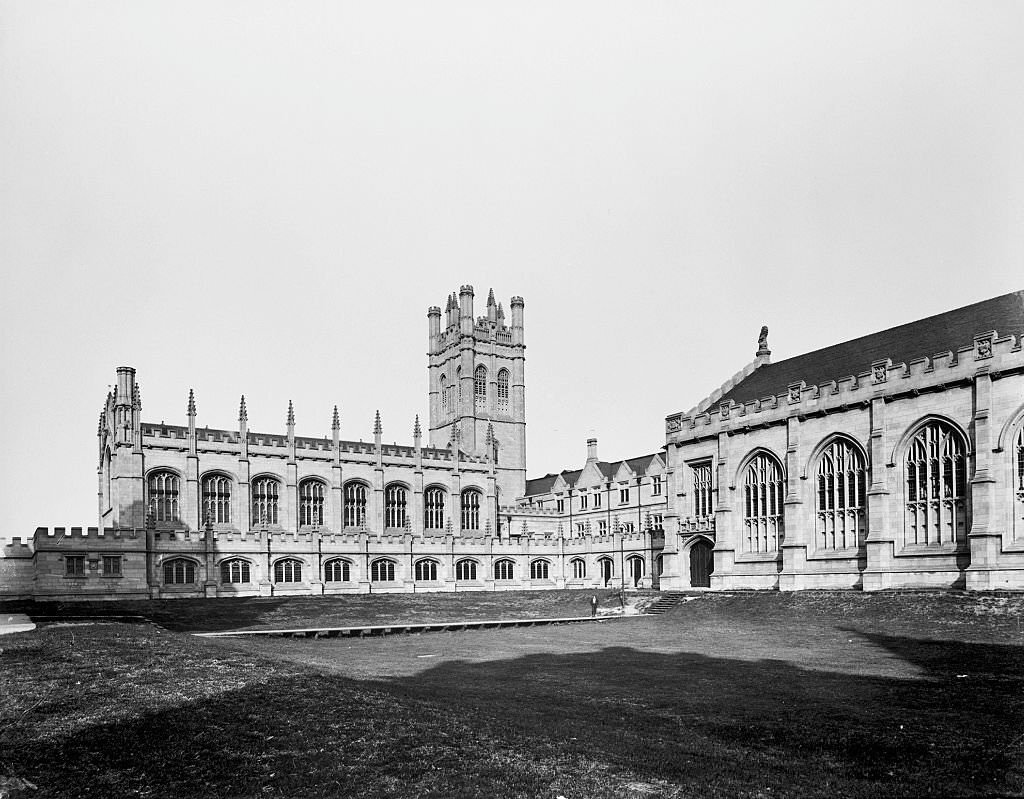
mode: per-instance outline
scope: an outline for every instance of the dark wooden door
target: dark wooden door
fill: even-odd
[[[694,543],[690,549],[690,582],[692,587],[710,587],[710,578],[714,567],[712,546],[709,542],[701,540]]]

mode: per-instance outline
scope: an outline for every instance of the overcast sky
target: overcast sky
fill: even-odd
[[[374,410],[380,408],[386,441],[410,442],[414,414],[427,415],[426,309],[466,282],[475,285],[479,309],[492,285],[499,299],[525,296],[529,475],[581,466],[588,434],[597,434],[602,459],[638,456],[662,447],[666,414],[690,408],[753,357],[761,324],[766,324],[774,360],[1024,287],[1024,2],[523,2],[25,2],[0,1],[0,393],[2,537],[30,536],[35,527],[96,524],[97,417],[118,364],[137,367],[145,421],[184,424],[187,390],[195,388],[200,426],[234,428],[242,392],[248,400],[250,430],[283,433],[288,399],[294,400],[299,435],[329,435],[332,405],[341,407],[343,437],[371,439]]]

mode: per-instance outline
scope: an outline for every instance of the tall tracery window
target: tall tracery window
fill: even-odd
[[[475,370],[474,375],[474,403],[477,408],[482,408],[486,407],[487,382],[487,369],[482,365],[478,365]]]
[[[963,438],[949,426],[940,422],[932,422],[922,427],[907,447],[906,462],[906,544],[919,545],[952,543],[966,532],[967,462]]]
[[[457,394],[458,400],[458,407],[461,413],[463,398],[462,373],[461,366],[456,369]]]
[[[746,552],[760,553],[777,551],[783,535],[783,499],[784,481],[782,467],[773,457],[765,453],[758,453],[747,466],[744,477],[744,548]]]
[[[405,528],[407,516],[407,493],[405,487],[398,485],[389,485],[385,491],[385,527],[393,529]]]
[[[510,375],[508,369],[503,368],[499,370],[497,377],[497,405],[499,411],[507,411],[509,407],[509,379]]]
[[[275,477],[259,477],[251,483],[252,509],[252,524],[278,525],[279,521],[279,497],[280,483]]]
[[[706,518],[712,515],[714,511],[712,488],[712,468],[710,462],[706,462],[692,466],[693,478],[693,513],[696,518]]]
[[[424,528],[430,530],[440,530],[444,528],[444,513],[445,493],[443,489],[438,487],[433,487],[427,489],[424,493]]]
[[[462,522],[461,526],[462,530],[475,531],[480,530],[480,515],[481,495],[479,491],[474,489],[465,489],[461,495],[461,518]]]
[[[344,526],[350,528],[360,528],[366,526],[367,489],[363,483],[351,482],[345,485],[344,490],[343,512]]]
[[[325,484],[319,480],[309,479],[300,483],[299,490],[299,526],[322,526],[324,522],[324,510]]]
[[[840,439],[828,446],[821,455],[817,470],[817,519],[816,542],[819,548],[831,550],[855,547],[863,543],[866,536],[866,471],[864,459],[859,450],[850,442]]]
[[[371,564],[371,582],[388,582],[395,581],[395,565],[394,561],[387,559],[376,559]]]
[[[231,479],[223,475],[208,475],[203,479],[202,488],[203,515],[202,522],[208,521],[213,524],[225,524],[230,522],[231,488]]]
[[[274,573],[274,579],[275,583],[280,583],[301,582],[301,561],[294,559],[283,559],[275,562]]]
[[[586,576],[586,562],[581,558],[575,558],[570,561],[573,573],[573,579],[584,579]]]
[[[447,380],[445,376],[441,374],[439,382],[439,389],[442,411],[443,414],[447,415],[449,411],[449,401]]]
[[[1014,454],[1014,486],[1015,490],[1014,515],[1014,538],[1024,537],[1024,426],[1017,433]]]
[[[167,471],[159,471],[151,474],[148,480],[149,502],[149,511],[154,522],[172,522],[179,519],[179,502],[180,478],[175,473]]]

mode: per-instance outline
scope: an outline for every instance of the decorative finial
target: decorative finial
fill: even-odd
[[[373,431],[376,436],[382,433],[382,426],[380,414],[379,409],[378,409],[375,414],[374,428]]]
[[[489,446],[494,443],[494,431],[493,424],[488,423],[486,434],[485,443]]]
[[[99,415],[99,419],[97,432],[98,436],[102,434],[104,417],[104,411],[101,411]]]
[[[291,400],[289,400],[287,416],[287,425],[292,426],[295,424],[295,420],[293,404]]]
[[[761,356],[770,355],[771,353],[768,347],[767,338],[768,340],[768,327],[764,324],[761,329],[758,341],[758,348],[756,356],[760,357]]]
[[[340,430],[340,421],[338,407],[339,406],[335,405],[333,410],[332,427],[332,431]]]
[[[134,384],[133,397],[133,408],[136,410],[141,410],[141,396],[140,387],[138,383]]]
[[[239,422],[247,422],[247,409],[244,394],[241,395],[239,415]]]
[[[413,434],[415,438],[420,438],[422,434],[420,422],[418,414],[415,417]]]
[[[195,402],[193,389],[190,388],[189,393],[187,405],[187,415],[194,417],[196,414],[196,406]]]
[[[495,298],[493,288],[489,289],[489,293],[487,303],[488,307],[489,306],[495,305]]]

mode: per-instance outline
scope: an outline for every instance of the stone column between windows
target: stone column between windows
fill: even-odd
[[[452,530],[454,535],[458,536],[462,536],[462,517],[461,512],[462,508],[461,493],[461,477],[459,471],[456,469],[450,472],[450,489]]]
[[[382,535],[384,530],[384,470],[382,465],[376,467],[374,471],[374,482],[372,502],[374,506],[368,510],[367,517],[374,519],[374,526],[373,531],[378,535]]]
[[[889,587],[896,539],[896,523],[893,504],[896,470],[887,463],[891,445],[886,417],[887,404],[879,389],[870,404],[870,486],[867,492],[868,513],[868,533],[866,541],[866,566],[862,579],[862,589],[867,590],[877,590]]]
[[[993,589],[991,570],[997,566],[1004,532],[1000,518],[995,515],[997,505],[995,501],[997,482],[992,464],[993,444],[993,432],[991,422],[992,382],[988,366],[978,369],[974,379],[974,409],[971,446],[974,456],[974,475],[970,482],[970,498],[971,524],[968,540],[971,556],[967,576],[967,589],[972,590]],[[1007,486],[1007,495],[1012,495],[1012,486]],[[1014,442],[1010,439],[1010,449]]]
[[[331,531],[335,533],[340,533],[344,531],[343,518],[343,467],[339,460],[332,464],[332,476],[330,492],[331,502],[330,506],[331,514]]]
[[[785,459],[786,490],[783,502],[783,540],[780,545],[782,568],[779,578],[779,590],[794,590],[804,587],[799,577],[807,570],[808,524],[813,522],[805,518],[801,487],[800,466],[802,455],[800,447],[801,425],[799,417],[792,413],[787,419],[787,445]]]
[[[250,461],[246,458],[241,458],[238,463],[237,478],[238,484],[234,504],[234,517],[235,523],[240,531],[244,532],[249,530],[251,526],[250,514],[251,510],[250,493]]]
[[[711,580],[712,588],[728,588],[730,584],[724,579],[732,574],[735,562],[735,554],[741,532],[733,512],[735,486],[732,485],[732,458],[729,449],[730,438],[723,430],[718,436],[714,467],[716,471],[713,482],[715,526],[715,545],[713,551],[714,562]]]
[[[297,506],[297,464],[294,459],[288,462],[286,466],[286,488],[284,494],[284,506],[281,510],[281,516],[279,520],[283,529],[287,531],[298,531]]]
[[[204,523],[200,496],[198,488],[199,458],[197,453],[193,452],[187,455],[186,460],[185,488],[183,500],[179,509],[181,520],[185,522],[186,527],[196,530],[202,530]]]
[[[413,481],[413,493],[411,507],[407,510],[411,515],[411,529],[414,534],[423,535],[425,529],[424,508],[424,476],[421,464],[414,472]]]

